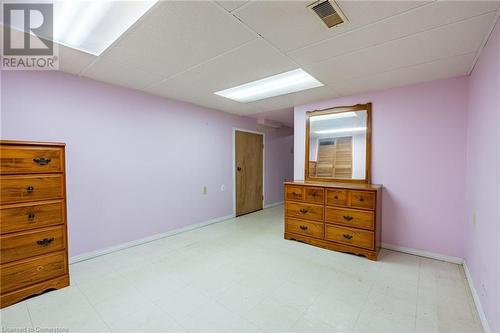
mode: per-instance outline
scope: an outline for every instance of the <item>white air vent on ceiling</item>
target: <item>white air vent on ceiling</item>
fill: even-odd
[[[315,2],[307,7],[318,16],[327,27],[327,28],[331,28],[347,22],[347,19],[335,1],[331,0],[321,0]]]

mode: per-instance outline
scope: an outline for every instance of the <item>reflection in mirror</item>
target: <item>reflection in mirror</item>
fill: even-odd
[[[368,110],[358,110],[356,111],[349,111],[330,113],[321,112],[317,115],[311,114],[309,118],[309,154],[308,163],[309,177],[318,178],[365,180],[367,176],[366,170],[367,146],[368,114]]]

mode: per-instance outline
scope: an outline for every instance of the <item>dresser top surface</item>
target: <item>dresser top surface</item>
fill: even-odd
[[[369,190],[376,191],[381,189],[383,185],[373,184],[354,183],[332,182],[323,182],[303,181],[297,180],[299,181],[287,181],[283,183],[289,185],[313,186],[317,186],[333,188],[353,189],[358,190]]]
[[[55,146],[64,147],[66,143],[54,142],[46,142],[28,141],[8,140],[0,140],[0,145],[12,145],[27,146],[25,145],[34,146]]]

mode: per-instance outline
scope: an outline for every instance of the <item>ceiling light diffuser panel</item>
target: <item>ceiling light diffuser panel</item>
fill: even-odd
[[[318,87],[323,86],[324,85],[306,72],[299,68],[294,70],[271,76],[234,87],[216,92],[214,94],[242,103],[252,102],[268,98]]]
[[[99,55],[105,50],[127,30],[153,6],[158,1],[111,1],[107,0],[85,1],[73,1],[60,1],[54,2],[54,41],[67,46],[73,48],[95,55]]]
[[[98,56],[114,42],[150,9],[158,0],[132,1],[94,0],[90,1],[71,0],[55,1],[34,1],[28,2],[37,3],[53,3],[53,36],[39,35],[65,46]],[[10,27],[20,31],[24,31],[24,15],[11,15]],[[32,11],[30,26],[40,26],[45,18],[36,11]]]

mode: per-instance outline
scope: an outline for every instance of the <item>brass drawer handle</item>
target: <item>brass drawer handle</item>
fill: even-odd
[[[302,230],[306,230],[309,228],[307,226],[301,225],[300,224],[300,229]]]
[[[54,241],[54,240],[53,236],[52,238],[44,238],[43,240],[39,240],[38,239],[37,244],[43,246],[47,246]]]
[[[34,187],[32,186],[28,186],[26,189],[27,193],[32,193],[34,191]]]
[[[308,209],[302,208],[301,207],[300,211],[302,214],[306,214],[308,211]]]
[[[33,159],[34,162],[40,165],[46,165],[50,163],[51,161],[51,159],[50,158],[38,157]]]
[[[29,212],[28,215],[28,221],[34,221],[35,217],[35,213],[33,212]]]
[[[334,196],[334,199],[338,200],[338,196]]]
[[[295,196],[300,196],[300,194],[295,192],[293,192],[292,195]]]
[[[360,202],[363,202],[364,200],[363,196],[362,198],[361,196],[359,199]]]
[[[346,221],[350,221],[354,218],[351,216],[343,216],[343,217]]]
[[[349,240],[353,238],[353,236],[349,234],[343,234],[343,237]]]

